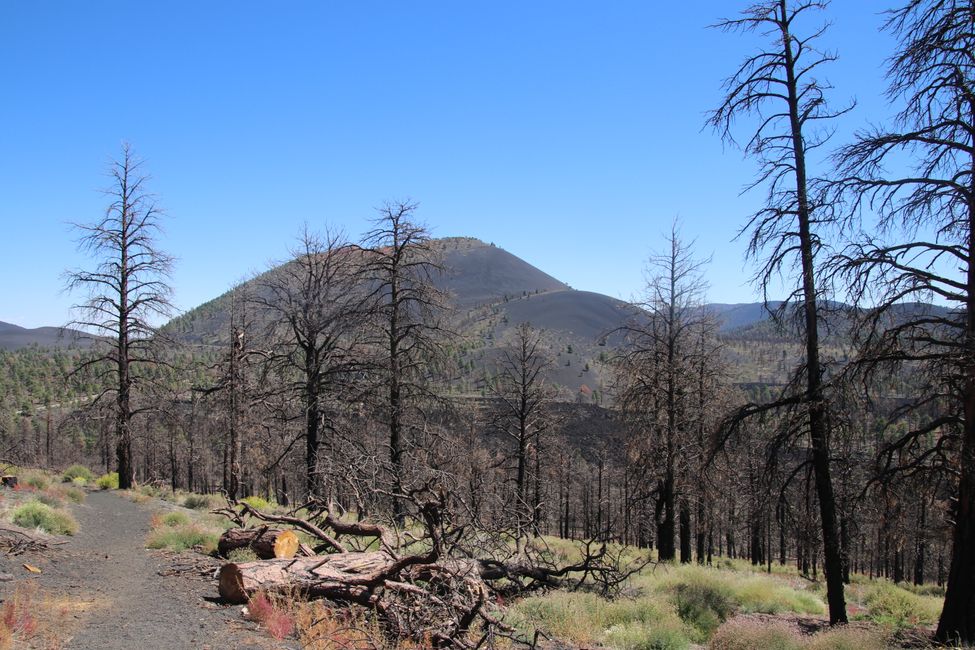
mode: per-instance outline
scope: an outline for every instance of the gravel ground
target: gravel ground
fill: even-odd
[[[242,620],[239,607],[215,603],[216,589],[213,579],[198,575],[167,575],[179,561],[172,556],[147,550],[143,546],[149,528],[150,510],[108,491],[90,493],[85,503],[74,507],[74,513],[80,525],[78,533],[67,544],[34,556],[17,558],[40,567],[44,572],[34,578],[42,588],[88,603],[84,613],[78,615],[77,628],[64,647],[79,650],[218,648],[276,648],[282,645],[254,631],[254,625]]]

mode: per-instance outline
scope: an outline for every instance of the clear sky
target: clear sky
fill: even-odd
[[[473,236],[501,246],[576,288],[627,298],[639,292],[646,259],[677,215],[701,256],[714,255],[708,276],[712,302],[755,301],[743,243],[731,241],[762,195],[738,196],[755,167],[704,127],[705,113],[720,101],[720,82],[760,40],[707,29],[707,25],[738,11],[746,2],[707,0],[679,3],[627,1],[211,2],[60,1],[7,0],[0,4],[0,320],[31,327],[67,323],[72,298],[61,291],[63,270],[85,264],[67,222],[95,220],[104,210],[105,168],[124,139],[131,143],[153,177],[151,188],[168,215],[161,247],[179,259],[173,281],[177,306],[186,310],[223,292],[231,283],[284,257],[302,222],[339,226],[355,239],[383,200],[413,198],[435,236]],[[842,56],[828,71],[837,105],[855,97],[859,107],[841,125],[837,137],[890,113],[883,100],[883,64],[894,43],[878,31],[887,2],[836,0],[828,16],[834,24],[823,43]]]

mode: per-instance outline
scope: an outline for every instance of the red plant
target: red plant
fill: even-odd
[[[37,628],[37,621],[28,610],[28,603],[20,604],[16,598],[12,601],[7,601],[3,605],[1,618],[4,626],[13,632],[21,634],[24,637],[29,637],[33,635]]]
[[[292,634],[294,630],[294,622],[288,612],[278,608],[265,593],[259,592],[250,598],[247,604],[248,618],[260,624],[276,639],[282,639]]]

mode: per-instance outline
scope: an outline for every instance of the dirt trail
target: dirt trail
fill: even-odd
[[[241,621],[239,608],[214,604],[203,598],[216,596],[212,581],[182,576],[160,576],[159,571],[169,565],[167,557],[147,551],[143,546],[149,527],[150,511],[114,493],[96,492],[89,494],[85,503],[73,509],[80,526],[77,535],[50,557],[37,559],[44,572],[36,578],[42,587],[91,603],[80,617],[78,629],[65,647],[72,649],[112,649],[253,648],[268,647],[266,641],[249,632]]]

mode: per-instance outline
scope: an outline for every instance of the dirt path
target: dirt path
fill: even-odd
[[[48,557],[39,557],[36,561],[44,571],[36,579],[43,588],[88,602],[85,613],[81,614],[77,631],[64,647],[74,649],[111,649],[254,648],[269,647],[267,640],[249,631],[241,619],[238,607],[224,606],[205,600],[216,595],[212,580],[182,576],[162,576],[158,573],[172,564],[168,557],[145,550],[144,545],[151,514],[149,510],[111,492],[90,493],[85,503],[73,509],[80,526],[78,534]]]

